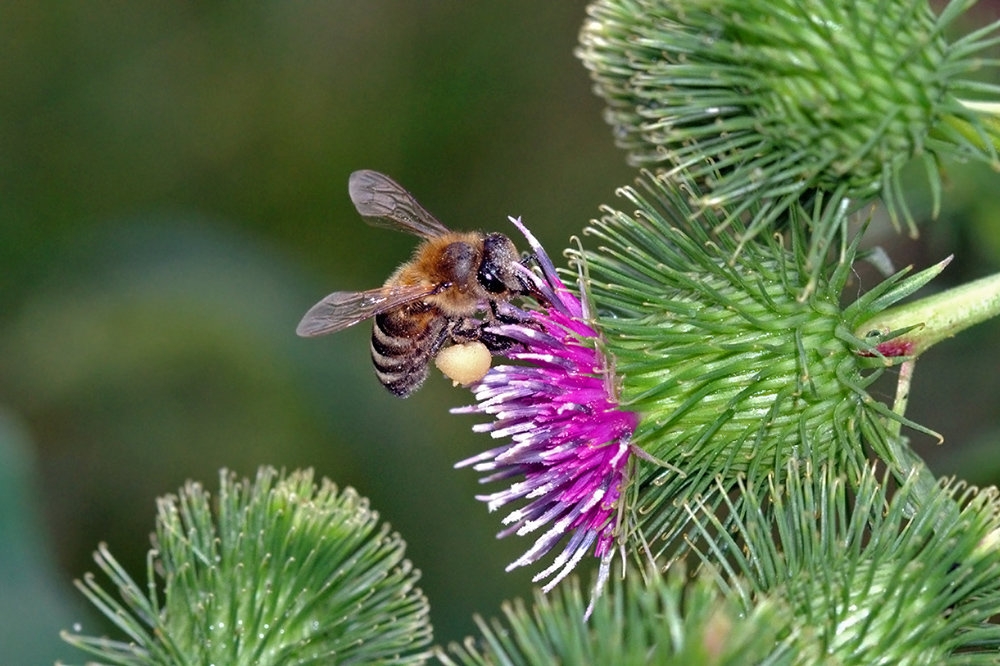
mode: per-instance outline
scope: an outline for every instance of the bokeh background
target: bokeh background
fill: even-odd
[[[435,374],[418,394],[402,402],[381,388],[369,368],[366,325],[319,340],[299,340],[293,330],[304,310],[331,290],[376,287],[415,245],[411,237],[365,226],[354,212],[345,188],[350,171],[370,167],[393,175],[449,226],[509,230],[506,215],[521,215],[555,257],[633,174],[614,145],[583,67],[572,56],[584,2],[425,3],[371,0],[363,3],[54,2],[0,3],[0,664],[83,660],[58,640],[58,630],[78,624],[91,633],[106,630],[71,584],[92,566],[91,553],[102,540],[136,577],[143,577],[156,499],[194,478],[214,488],[221,467],[251,476],[259,465],[315,468],[318,474],[357,488],[408,541],[408,555],[421,570],[439,641],[456,640],[473,631],[472,613],[495,614],[502,599],[528,594],[530,572],[506,574],[502,568],[526,548],[525,539],[494,540],[500,519],[472,497],[479,489],[474,473],[451,465],[491,445],[468,430],[475,419],[447,415],[469,395]],[[937,347],[917,366],[910,416],[947,436],[943,446],[915,435],[934,470],[986,484],[1000,480],[1000,326],[989,322]],[[881,224],[872,236],[900,264],[924,265],[957,254],[938,285],[956,284],[1000,269],[1000,176],[981,166],[952,166],[943,214],[914,241]],[[917,174],[912,199],[921,216],[929,203]],[[879,390],[891,400],[891,377]]]

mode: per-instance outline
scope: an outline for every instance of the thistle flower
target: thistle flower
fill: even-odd
[[[523,268],[523,274],[543,297],[544,309],[524,313],[525,322],[495,326],[492,331],[521,343],[506,354],[519,363],[496,366],[471,388],[478,404],[451,411],[495,416],[495,421],[474,426],[475,431],[490,433],[493,438],[509,438],[509,442],[456,464],[487,474],[481,482],[511,481],[506,489],[476,497],[488,503],[490,511],[518,502],[524,502],[502,520],[507,527],[497,537],[528,534],[545,529],[528,550],[507,569],[536,563],[565,538],[567,542],[552,563],[534,577],[534,581],[549,579],[542,590],[549,591],[591,551],[600,561],[598,591],[608,576],[630,461],[630,438],[638,420],[636,414],[618,409],[617,383],[612,362],[602,350],[601,334],[590,324],[591,312],[562,282],[544,249],[518,220],[510,218],[527,239],[542,272],[541,276]]]
[[[710,545],[698,555],[715,571],[723,588],[742,598],[746,610],[761,604],[783,603],[789,605],[788,626],[775,631],[791,637],[803,658],[797,663],[906,664],[995,663],[1000,637],[1000,628],[988,621],[1000,603],[1000,554],[995,537],[1000,529],[1000,494],[995,487],[979,490],[951,480],[926,487],[918,473],[909,476],[890,499],[890,480],[867,466],[859,481],[850,482],[828,465],[816,469],[808,463],[791,465],[781,484],[773,476],[762,483],[765,491],[743,482],[734,498],[727,497],[722,515],[694,505],[690,508],[697,529]]]
[[[103,663],[144,666],[186,663],[215,664],[424,663],[431,638],[427,601],[415,584],[419,574],[403,556],[404,544],[353,489],[340,490],[326,479],[318,488],[308,470],[280,476],[272,468],[260,468],[255,482],[239,481],[224,469],[214,512],[209,494],[198,484],[189,482],[179,495],[159,499],[154,550],[149,553],[146,585],[140,587],[102,545],[94,557],[121,595],[121,602],[104,590],[90,573],[77,586],[128,638],[128,642],[64,632],[64,640],[101,658]],[[158,592],[157,576],[162,577],[162,598]]]
[[[796,204],[785,219],[786,237],[761,236],[748,243],[734,259],[742,228],[714,234],[709,229],[719,218],[710,211],[695,219],[688,195],[699,196],[693,184],[647,174],[633,187],[618,191],[635,209],[634,215],[609,208],[584,233],[599,243],[595,250],[574,250],[571,257],[588,270],[590,294],[601,315],[598,319],[606,353],[616,361],[622,408],[641,415],[630,443],[650,457],[670,463],[674,468],[637,464],[632,480],[636,526],[658,553],[677,545],[688,517],[678,504],[704,493],[719,501],[716,478],[731,486],[741,477],[760,478],[775,472],[780,478],[790,457],[830,462],[857,479],[871,451],[900,475],[907,467],[897,454],[897,439],[887,423],[917,426],[869,395],[867,388],[885,368],[902,360],[883,356],[854,333],[860,325],[927,282],[943,268],[942,263],[907,278],[906,270],[875,286],[844,308],[840,301],[856,255],[854,243],[824,266],[823,277],[806,296],[803,289],[808,280],[802,229],[808,225],[811,215]]]
[[[997,41],[998,22],[949,43],[943,33],[974,2],[951,0],[937,17],[925,0],[854,1],[804,0],[599,0],[590,4],[577,51],[608,105],[607,118],[632,163],[684,172],[707,185],[698,205],[729,207],[719,224],[727,224],[755,205],[753,220],[743,231],[743,241],[759,232],[793,204],[820,190],[835,199],[846,197],[864,200],[881,195],[895,221],[901,208],[912,229],[911,216],[901,195],[900,168],[915,157],[923,160],[937,211],[941,186],[938,165],[945,156],[980,159],[999,169],[1000,124],[996,123],[1000,87],[972,79],[972,73],[998,64],[980,54]],[[816,237],[829,241],[837,227],[821,226]],[[821,246],[811,256],[815,262],[826,249]]]

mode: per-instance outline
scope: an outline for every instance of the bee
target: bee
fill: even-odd
[[[511,347],[514,341],[484,330],[490,323],[521,321],[509,300],[532,291],[530,283],[518,274],[519,254],[512,241],[502,233],[452,232],[420,205],[413,195],[386,175],[368,169],[351,173],[348,192],[359,214],[371,224],[411,233],[423,239],[409,260],[398,267],[380,288],[358,292],[334,291],[308,310],[297,327],[298,336],[311,337],[337,332],[373,317],[370,352],[378,380],[394,395],[405,398],[418,389],[427,376],[429,363],[446,345],[479,342],[494,353]]]

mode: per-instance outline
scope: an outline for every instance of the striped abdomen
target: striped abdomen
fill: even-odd
[[[372,359],[378,379],[392,393],[400,397],[406,397],[418,388],[426,378],[431,357],[437,352],[445,338],[448,321],[436,307],[420,301],[375,316],[370,345]]]

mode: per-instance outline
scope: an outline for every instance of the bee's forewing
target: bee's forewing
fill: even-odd
[[[335,332],[351,326],[371,317],[434,293],[435,288],[424,285],[403,285],[399,286],[388,286],[360,292],[333,292],[314,305],[304,316],[295,331],[300,337],[313,337]]]
[[[361,170],[351,174],[349,181],[349,194],[358,212],[371,224],[390,228],[414,234],[423,238],[433,238],[449,233],[448,229],[430,213],[404,188],[386,175],[370,170]]]

